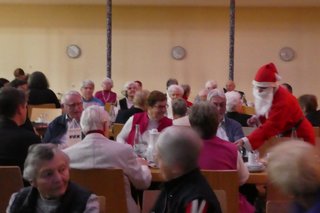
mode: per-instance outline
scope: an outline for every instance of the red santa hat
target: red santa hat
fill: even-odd
[[[255,78],[252,83],[253,83],[254,86],[263,87],[275,87],[277,86],[276,82],[280,80],[281,78],[278,74],[278,72],[274,64],[272,62],[261,67],[257,72]]]

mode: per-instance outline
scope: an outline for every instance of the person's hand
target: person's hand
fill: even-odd
[[[241,150],[244,144],[244,141],[241,139],[238,140],[233,143],[236,145],[237,145],[238,149]]]
[[[137,159],[136,159],[139,164],[148,166],[148,161],[143,158],[138,157]]]
[[[254,115],[252,116],[247,120],[247,124],[251,127],[258,126],[259,125],[259,121],[257,117],[257,116]]]

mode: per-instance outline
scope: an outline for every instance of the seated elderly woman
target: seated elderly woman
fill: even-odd
[[[205,178],[201,173],[198,167],[198,159],[200,151],[202,147],[202,142],[197,133],[188,127],[172,126],[160,133],[156,147],[156,160],[159,166],[160,172],[165,181],[161,193],[158,198],[152,212],[182,212],[221,213],[220,205],[214,193]]]
[[[143,112],[146,111],[147,107],[147,99],[150,92],[146,90],[140,90],[136,92],[133,99],[133,103],[134,105],[129,109],[125,110],[121,110],[119,111],[115,120],[115,123],[120,123],[124,124],[131,116],[137,113]]]
[[[123,143],[127,143],[133,145],[133,142],[135,134],[135,128],[136,124],[139,124],[141,133],[143,139],[146,139],[148,130],[157,129],[159,133],[165,128],[172,125],[172,120],[165,116],[167,104],[167,98],[165,94],[159,91],[154,90],[150,93],[147,100],[147,112],[137,113],[130,117],[128,121],[125,124],[121,131],[117,137],[117,142]]]
[[[99,91],[97,91],[94,96],[103,102],[103,104],[107,103],[116,104],[117,98],[117,94],[111,91],[111,90],[113,87],[113,83],[112,79],[111,79],[107,77],[102,81],[101,86],[103,90]]]
[[[172,84],[174,85],[170,85],[167,90],[168,96],[167,95],[168,99],[167,117],[171,119],[173,119],[172,105],[172,101],[178,98],[182,98],[184,92],[183,88],[179,85]]]
[[[86,80],[82,81],[82,84],[80,89],[82,97],[83,105],[83,107],[84,109],[92,105],[104,106],[104,103],[99,99],[93,96],[94,88],[95,90],[95,85],[93,81],[89,80]]]
[[[11,196],[7,210],[7,213],[30,212],[94,212],[98,213],[100,209],[97,196],[69,181],[69,157],[61,151],[55,144],[38,144],[30,146],[27,158],[26,157],[23,174],[23,177],[30,182],[31,186],[24,188]]]
[[[299,213],[319,213],[320,211],[320,154],[318,149],[307,143],[296,140],[290,140],[292,141],[283,142],[277,146],[270,150],[267,169],[269,179],[274,185],[279,187],[286,194],[293,196],[295,201],[290,212]]]
[[[215,106],[208,102],[199,102],[201,103],[194,104],[189,115],[190,124],[193,129],[197,131],[203,140],[203,148],[200,154],[199,161],[199,165],[201,169],[214,170],[237,170],[239,175],[239,186],[245,183],[249,176],[248,170],[244,163],[236,145],[220,138],[216,136],[217,129],[219,124],[218,111]],[[239,213],[249,213],[254,212],[254,208],[248,202],[242,194],[240,194],[239,207]]]
[[[148,165],[142,165],[148,163],[142,159],[137,158],[137,157],[130,145],[117,143],[107,138],[108,129],[110,122],[108,112],[105,111],[103,107],[95,106],[91,106],[83,111],[80,124],[83,131],[86,136],[82,141],[63,150],[70,158],[70,167],[80,169],[103,168],[117,168],[122,169],[125,175],[125,184],[128,212],[129,213],[138,213],[139,211],[138,207],[131,196],[130,183],[137,189],[144,189],[148,188],[151,182],[151,174]]]
[[[129,109],[133,106],[133,99],[135,94],[137,90],[137,84],[133,81],[129,81],[131,82],[127,82],[124,86],[124,90],[122,92],[125,97],[119,100],[119,104],[120,110],[124,110]]]

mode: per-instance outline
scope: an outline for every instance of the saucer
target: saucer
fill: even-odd
[[[261,163],[260,162],[255,164],[249,164],[247,161],[245,164],[247,167],[250,173],[251,172],[262,172],[265,168],[265,166]]]

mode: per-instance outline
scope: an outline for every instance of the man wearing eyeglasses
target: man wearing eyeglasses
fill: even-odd
[[[62,146],[62,148],[69,146],[68,134],[71,128],[77,127],[81,128],[79,124],[81,115],[83,110],[82,98],[79,92],[75,91],[70,91],[63,95],[61,100],[62,108],[64,113],[56,118],[50,123],[42,141],[45,143],[51,143],[58,144]],[[81,139],[81,129],[77,136],[80,142]]]

